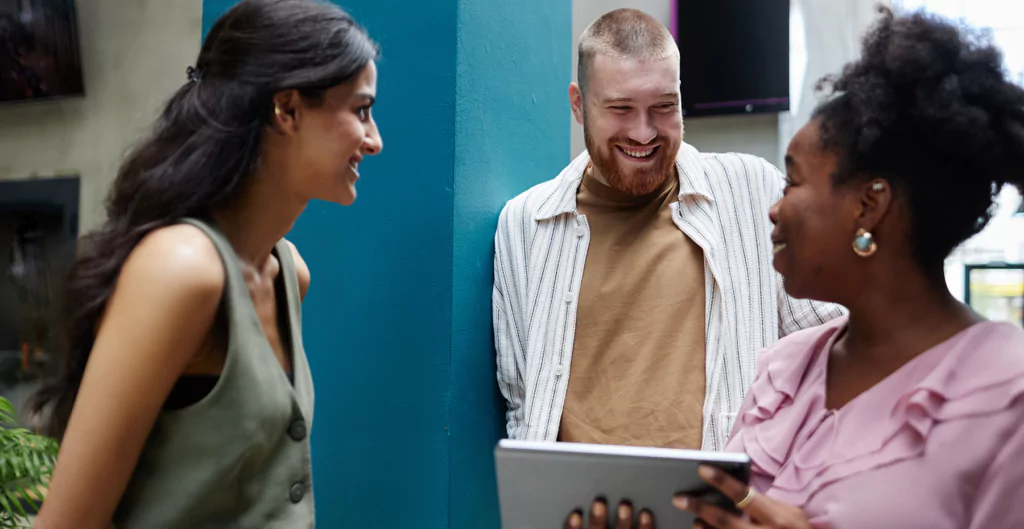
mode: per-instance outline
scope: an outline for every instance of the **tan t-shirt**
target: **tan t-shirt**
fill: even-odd
[[[650,196],[631,197],[597,181],[588,169],[578,193],[578,211],[586,217],[591,234],[579,299],[574,347],[559,437],[559,441],[700,449],[705,388],[705,281],[703,251],[672,222],[670,204],[678,200],[679,182],[675,174]]]

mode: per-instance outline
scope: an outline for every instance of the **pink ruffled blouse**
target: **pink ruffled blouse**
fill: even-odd
[[[844,316],[819,327],[795,333],[762,352],[758,362],[758,374],[743,404],[726,450],[748,453],[753,463],[752,485],[770,496],[802,508],[816,528],[845,529],[1024,529],[1024,330],[1008,323],[980,322],[919,356],[838,410],[825,409],[825,381],[829,350],[849,320]]]

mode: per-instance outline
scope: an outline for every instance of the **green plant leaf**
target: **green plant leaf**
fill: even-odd
[[[16,424],[16,412],[8,400],[0,397],[0,529],[28,528],[30,524],[22,500],[36,510],[43,497],[41,488],[48,480],[52,474],[59,448],[56,441],[48,437],[37,435],[24,428],[7,428],[3,426]]]
[[[33,484],[26,488],[24,496],[26,501],[34,511],[38,512],[40,508],[40,503],[44,497],[43,493],[39,488],[37,484]]]
[[[16,413],[14,407],[9,400],[3,397],[0,397],[0,424],[15,424],[16,420]]]
[[[0,491],[0,507],[17,520],[18,518],[27,519],[28,516],[16,495],[11,490],[4,490]]]

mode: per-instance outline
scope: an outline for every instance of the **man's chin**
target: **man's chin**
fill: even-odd
[[[609,180],[609,184],[621,192],[634,196],[641,196],[646,195],[654,191],[664,183],[668,175],[660,172],[646,171],[638,172],[634,171],[629,173],[617,173],[618,177]]]

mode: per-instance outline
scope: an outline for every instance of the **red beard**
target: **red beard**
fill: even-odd
[[[591,162],[610,186],[619,191],[634,196],[643,196],[656,190],[671,175],[680,146],[680,142],[669,143],[665,138],[659,136],[646,145],[639,145],[626,137],[614,137],[603,146],[598,146],[587,131],[586,120],[584,115],[584,126],[585,144],[591,158]],[[639,148],[657,146],[656,151],[650,155],[656,159],[645,167],[631,167],[620,159],[616,145],[625,145]]]

